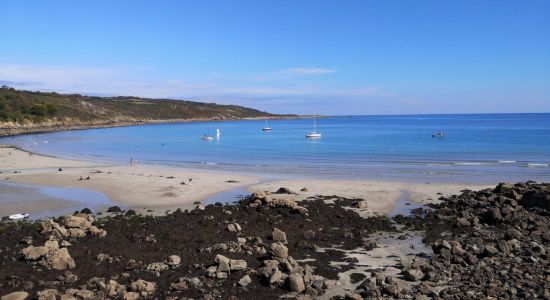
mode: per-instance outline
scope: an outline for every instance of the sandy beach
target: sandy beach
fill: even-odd
[[[187,208],[192,207],[194,202],[202,200],[213,194],[229,189],[253,184],[258,182],[258,178],[229,173],[154,166],[148,165],[111,165],[57,158],[36,154],[30,155],[26,151],[12,147],[5,146],[0,149],[0,171],[5,182],[12,182],[43,186],[51,186],[89,189],[104,193],[114,202],[135,209],[154,209]],[[90,180],[80,180],[81,177],[85,179],[89,176]]]
[[[318,195],[337,195],[345,197],[366,199],[369,205],[366,214],[380,214],[392,212],[399,200],[423,204],[438,200],[441,195],[446,196],[467,188],[477,190],[487,186],[455,183],[441,184],[425,184],[385,181],[301,179],[263,182],[260,176],[172,167],[151,165],[115,165],[86,161],[79,161],[35,154],[30,155],[27,151],[6,145],[0,148],[0,169],[3,181],[33,185],[88,189],[104,193],[111,201],[129,208],[141,210],[161,210],[193,207],[195,202],[203,200],[214,194],[236,188],[243,188],[251,192],[260,191],[274,192],[281,187],[287,187],[296,194],[275,196],[289,198],[296,200]],[[42,201],[39,206],[45,209],[55,209],[61,203],[52,201]],[[0,211],[0,215],[11,213],[15,210],[10,203],[5,203]],[[31,207],[36,208],[33,201],[17,204],[17,210],[25,210]],[[89,180],[79,180],[89,177]]]

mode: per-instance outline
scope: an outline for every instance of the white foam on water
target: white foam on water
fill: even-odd
[[[452,164],[452,165],[465,166],[476,166],[483,165],[486,163],[476,162],[457,162]]]
[[[526,167],[549,167],[550,165],[550,164],[546,163],[527,163]]]
[[[512,160],[499,160],[496,162],[501,163],[515,163],[518,161]]]

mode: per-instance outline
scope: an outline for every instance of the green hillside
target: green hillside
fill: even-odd
[[[169,120],[204,119],[227,120],[273,116],[268,113],[253,109],[235,105],[222,105],[189,101],[162,99],[153,99],[134,97],[103,97],[85,96],[77,94],[63,94],[17,90],[4,86],[0,90],[0,122],[4,123],[27,124],[46,124],[63,123],[94,124],[133,121],[143,122]]]

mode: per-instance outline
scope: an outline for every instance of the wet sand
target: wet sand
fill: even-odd
[[[423,204],[435,201],[442,195],[450,195],[466,188],[477,190],[488,186],[482,185],[472,185],[459,183],[437,184],[425,184],[386,181],[362,180],[297,179],[262,182],[261,175],[235,173],[151,165],[116,165],[87,161],[79,161],[35,154],[31,155],[27,151],[9,146],[0,146],[0,178],[6,182],[12,182],[43,186],[89,189],[103,193],[113,202],[136,210],[161,210],[193,207],[196,202],[205,200],[214,195],[225,192],[230,194],[232,190],[260,191],[274,192],[280,187],[287,187],[297,193],[293,195],[278,195],[274,196],[295,199],[302,199],[316,195],[335,195],[351,198],[361,198],[368,201],[368,209],[360,213],[368,215],[390,213],[404,194],[409,201]],[[14,203],[4,201],[5,212],[27,209],[19,205],[16,210]],[[53,209],[59,204],[40,199],[40,205],[46,209]],[[78,180],[87,177],[91,180]]]
[[[148,165],[112,165],[64,159],[35,154],[31,155],[25,151],[11,147],[2,147],[0,151],[0,178],[6,182],[12,182],[43,186],[49,186],[90,189],[104,193],[113,201],[131,208],[144,209],[186,208],[192,207],[194,202],[203,200],[209,196],[222,191],[259,182],[258,178],[238,174],[187,169],[171,167],[163,167]],[[90,177],[90,180],[79,180],[85,178]]]
[[[29,213],[32,215],[46,211],[56,211],[75,204],[76,202],[69,201],[53,197],[49,197],[40,192],[39,189],[3,183],[0,182],[0,216],[5,216],[22,212]],[[24,198],[20,196],[24,194]]]

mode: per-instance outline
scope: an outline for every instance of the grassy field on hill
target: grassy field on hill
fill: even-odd
[[[268,117],[273,115],[258,110],[235,105],[220,105],[213,103],[205,103],[190,101],[162,99],[152,99],[126,96],[122,97],[103,97],[85,96],[77,94],[64,94],[16,90],[5,86],[0,89],[0,122],[19,124],[49,124],[58,122],[93,123],[128,121],[148,121],[198,119],[206,119],[225,120],[249,118]]]

